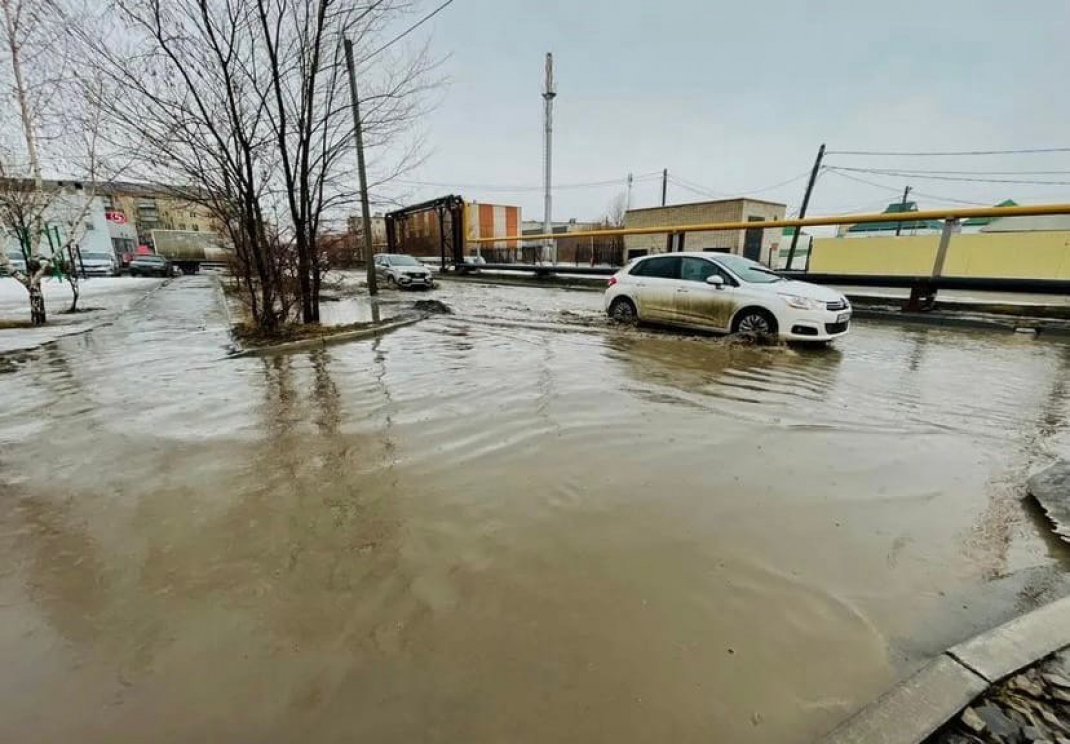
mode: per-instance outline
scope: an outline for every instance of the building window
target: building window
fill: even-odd
[[[199,225],[195,223],[191,225],[192,230],[195,232],[199,232]]]

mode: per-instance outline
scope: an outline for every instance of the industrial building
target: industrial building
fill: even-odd
[[[377,212],[371,215],[370,219],[371,227],[371,244],[374,252],[384,252],[387,245],[387,232],[385,215]],[[349,215],[347,221],[348,233],[357,250],[362,254],[364,245],[363,228],[363,217],[359,214]]]
[[[499,236],[510,236],[519,234],[521,222],[521,208],[517,206],[489,204],[472,201],[465,204],[466,239]],[[484,248],[505,249],[513,249],[517,247],[517,241],[507,241],[503,240],[488,244],[484,244]]]
[[[388,250],[426,258],[439,257],[443,264],[463,260],[463,244],[469,240],[487,237],[518,235],[521,223],[521,210],[519,206],[487,204],[465,200],[456,194],[394,210],[384,216]],[[498,252],[513,253],[519,249],[518,240],[503,240],[481,245],[481,250],[485,256]],[[477,250],[473,247],[470,252],[474,254]]]
[[[626,235],[624,248],[627,260],[652,253],[687,250],[733,253],[769,264],[780,242],[781,230],[765,230],[758,226],[744,230],[668,234]],[[625,213],[624,228],[636,228],[733,222],[759,222],[785,219],[786,204],[746,198],[738,198],[629,210]]]

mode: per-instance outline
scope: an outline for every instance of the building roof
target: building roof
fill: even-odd
[[[780,207],[786,208],[786,204],[747,197],[737,197],[733,198],[708,200],[696,202],[691,202],[668,204],[664,206],[659,206],[627,209],[627,213],[644,211],[667,210],[680,207],[699,206],[740,202],[749,202],[765,204]]]
[[[977,217],[968,219],[963,222],[963,226],[985,226],[1000,218],[994,217]],[[1017,206],[1017,203],[1011,199],[1007,199],[994,206],[999,207],[1004,207]]]
[[[942,222],[934,220],[914,220],[910,221],[904,220],[903,222],[863,223],[851,225],[847,231],[853,233],[872,232],[876,233],[885,232],[894,232],[898,228],[905,230],[932,229],[942,230]],[[888,205],[882,214],[905,214],[918,211],[917,203],[913,201],[897,202]]]

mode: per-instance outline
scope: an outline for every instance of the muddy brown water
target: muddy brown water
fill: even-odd
[[[265,359],[225,360],[226,330],[210,278],[174,281],[113,326],[58,342],[11,363],[0,381],[0,742],[549,742],[806,742],[948,645],[1069,590],[1067,552],[1020,500],[1025,475],[1068,450],[1070,350],[1061,344],[1019,336],[859,323],[850,337],[827,351],[739,348],[705,338],[606,327],[596,293],[450,284],[433,293],[455,310],[378,340]]]

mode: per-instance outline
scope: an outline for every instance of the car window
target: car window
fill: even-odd
[[[730,269],[742,280],[749,283],[765,284],[783,281],[783,278],[762,264],[737,255],[720,255],[716,260]]]
[[[411,256],[405,255],[398,255],[389,257],[389,263],[395,266],[415,266],[420,265],[418,261]]]
[[[716,265],[711,262],[704,259],[691,257],[683,257],[681,267],[680,278],[686,281],[705,282],[708,276],[719,273]]]
[[[640,262],[630,271],[630,275],[638,276],[675,279],[679,277],[681,260],[680,257],[671,257],[666,256],[646,259]]]

